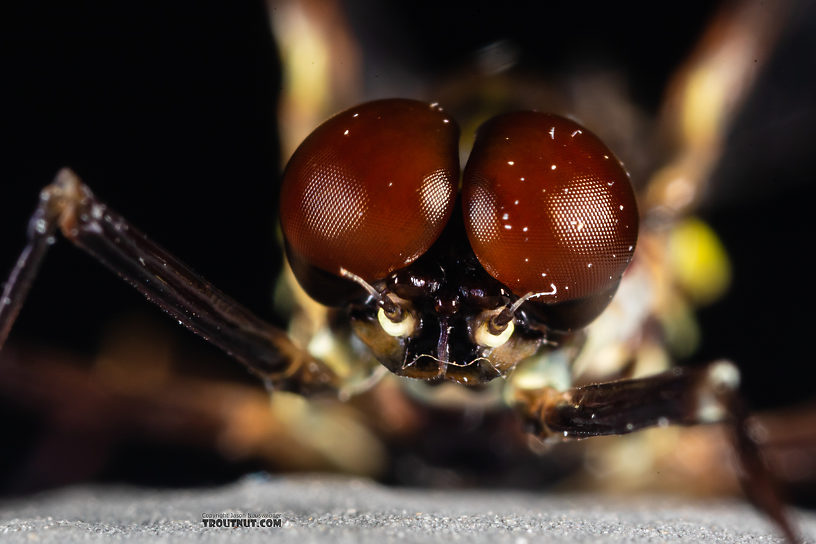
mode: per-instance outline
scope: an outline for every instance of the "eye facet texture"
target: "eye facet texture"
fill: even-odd
[[[290,249],[311,265],[337,275],[341,266],[369,281],[380,279],[414,261],[426,251],[440,235],[451,214],[455,201],[459,176],[458,153],[458,126],[437,106],[406,99],[389,99],[362,104],[337,115],[318,127],[297,149],[286,168],[281,193],[281,224]]]
[[[534,112],[516,112],[495,117],[481,126],[463,177],[463,209],[468,237],[476,256],[487,271],[519,296],[531,293],[549,293],[536,301],[552,303],[581,299],[614,289],[633,254],[638,232],[638,215],[634,194],[627,173],[609,149],[593,134],[573,121],[553,115]]]

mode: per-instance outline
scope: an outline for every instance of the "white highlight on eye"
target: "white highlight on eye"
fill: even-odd
[[[388,318],[383,308],[380,308],[377,315],[379,323],[385,332],[391,336],[398,337],[410,336],[414,331],[416,327],[416,320],[411,312],[407,311],[403,311],[403,316],[401,320],[396,322]]]
[[[490,319],[487,319],[477,328],[474,334],[474,340],[480,345],[493,348],[503,345],[507,342],[514,332],[514,324],[512,320],[508,322],[504,330],[497,334],[490,333],[489,327]]]
[[[549,132],[550,137],[551,135],[551,139],[555,139],[554,138],[555,127],[554,126],[552,127],[551,128]]]
[[[579,134],[582,134],[582,131],[580,130],[575,130],[571,135],[571,137],[574,137]]]
[[[304,175],[306,185],[301,202],[303,217],[309,231],[327,240],[345,239],[353,235],[361,227],[363,214],[368,208],[369,199],[365,186],[329,156],[317,163]]]
[[[436,224],[441,220],[448,208],[448,204],[452,201],[452,192],[455,190],[449,182],[449,172],[445,169],[438,169],[425,176],[423,179],[419,189],[420,197],[420,203],[423,214],[429,223]]]
[[[498,238],[500,231],[500,227],[496,200],[494,195],[480,184],[476,184],[473,189],[473,194],[471,200],[471,208],[466,220],[471,230],[482,243],[489,243]]]
[[[606,187],[605,181],[592,177],[574,179],[572,190],[552,194],[545,205],[552,219],[554,235],[562,246],[567,247],[575,254],[592,254],[600,247],[614,248],[615,240],[615,226],[619,213],[619,207]]]

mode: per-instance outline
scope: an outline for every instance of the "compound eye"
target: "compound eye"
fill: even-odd
[[[633,190],[626,171],[608,148],[593,134],[573,121],[553,115],[534,112],[517,112],[495,117],[481,126],[463,177],[463,209],[468,237],[477,257],[487,272],[519,296],[534,293],[548,293],[527,304],[563,305],[573,317],[563,320],[559,327],[571,328],[592,320],[606,306],[633,254],[638,232],[638,214]]]
[[[281,193],[281,222],[288,250],[308,265],[336,275],[342,267],[371,283],[414,261],[426,251],[440,235],[451,214],[456,196],[459,172],[458,157],[458,126],[437,105],[402,99],[390,99],[366,103],[341,113],[322,124],[297,149],[286,168]]]

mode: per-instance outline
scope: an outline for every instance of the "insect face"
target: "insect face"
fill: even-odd
[[[485,272],[468,245],[459,207],[436,243],[413,264],[391,274],[384,280],[375,284],[375,292],[381,293],[398,307],[392,312],[378,303],[378,294],[350,306],[353,330],[369,347],[381,363],[398,375],[430,380],[444,378],[467,384],[485,383],[508,372],[519,361],[534,354],[545,340],[544,330],[525,329],[525,322],[503,318],[514,297],[504,286]]]
[[[446,378],[469,384],[487,382],[512,370],[518,362],[536,353],[553,333],[581,328],[597,316],[608,304],[633,253],[637,236],[638,216],[633,191],[623,167],[601,141],[577,123],[552,115],[522,111],[497,117],[481,127],[462,182],[461,205],[458,199],[458,128],[438,106],[407,100],[380,100],[347,110],[318,127],[294,154],[286,170],[281,195],[281,218],[287,253],[297,280],[312,297],[327,305],[348,306],[355,333],[369,346],[379,361],[396,374],[425,379]]]

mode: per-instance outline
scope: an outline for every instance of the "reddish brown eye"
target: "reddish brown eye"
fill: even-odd
[[[535,301],[575,308],[578,302],[581,307],[559,325],[568,328],[584,325],[606,306],[632,256],[638,233],[638,215],[634,194],[627,173],[609,149],[593,134],[575,122],[554,115],[532,112],[518,112],[495,117],[480,127],[475,145],[465,170],[463,184],[463,208],[468,236],[475,253],[485,269],[519,296],[531,293],[549,293]]]
[[[318,127],[297,149],[286,168],[281,193],[281,222],[289,250],[309,265],[336,275],[342,266],[369,281],[374,281],[413,262],[428,249],[441,233],[450,216],[455,200],[459,173],[458,156],[458,127],[437,105],[402,99],[389,99],[362,104],[337,115]]]

